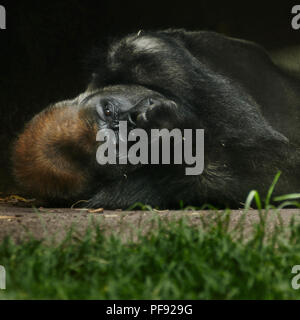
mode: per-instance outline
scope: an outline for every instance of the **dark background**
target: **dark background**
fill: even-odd
[[[0,0],[0,4],[5,6],[7,15],[7,30],[0,30],[0,191],[6,191],[10,183],[9,159],[12,142],[28,120],[36,113],[52,102],[72,97],[83,91],[88,81],[89,72],[85,62],[88,54],[94,46],[101,46],[107,37],[112,37],[143,29],[157,29],[177,27],[195,30],[203,29],[217,31],[228,35],[255,41],[270,50],[279,49],[283,47],[300,44],[300,30],[296,31],[291,28],[291,8],[297,1],[282,0],[278,1],[237,1],[233,0],[225,1],[206,0],[190,1],[162,1],[156,2],[148,0],[130,1],[61,0],[35,1],[31,0],[21,1],[11,0],[6,2]]]

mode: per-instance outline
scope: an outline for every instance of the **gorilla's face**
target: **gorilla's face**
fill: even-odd
[[[136,116],[150,107],[154,100],[160,98],[160,99],[164,97],[160,94],[142,87],[130,86],[130,89],[135,88],[131,93],[128,89],[124,95],[124,92],[120,92],[120,88],[124,88],[126,86],[118,86],[114,87],[111,87],[98,91],[86,96],[79,104],[81,117],[94,121],[99,129],[104,129],[108,128],[117,131],[119,127],[119,121],[128,121],[128,128],[134,128],[136,125]]]

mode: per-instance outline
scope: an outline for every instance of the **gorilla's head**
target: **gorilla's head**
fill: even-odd
[[[107,128],[118,131],[118,121],[123,120],[128,121],[128,126],[133,127],[135,123],[135,111],[142,107],[146,108],[150,98],[161,97],[157,92],[138,86],[116,85],[93,91],[88,91],[71,100],[62,101],[50,106],[34,117],[26,126],[23,132],[18,138],[15,144],[13,156],[13,164],[14,174],[19,185],[24,191],[38,198],[62,200],[66,199],[71,200],[86,196],[101,183],[115,178],[119,175],[123,175],[129,170],[135,170],[136,166],[130,165],[99,165],[96,160],[96,153],[100,143],[96,141],[97,132],[101,129]]]

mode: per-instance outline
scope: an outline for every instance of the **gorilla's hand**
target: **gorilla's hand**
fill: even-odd
[[[129,116],[129,121],[137,127],[147,129],[151,128],[155,128],[162,129],[160,128],[172,129],[180,125],[182,116],[182,112],[180,112],[177,103],[171,100],[159,97],[153,98],[147,98],[141,101],[135,108],[130,111]]]

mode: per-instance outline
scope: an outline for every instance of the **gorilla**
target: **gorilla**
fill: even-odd
[[[74,99],[60,102],[47,108],[29,122],[15,144],[13,158],[14,175],[21,188],[28,193],[45,200],[51,205],[64,205],[80,199],[88,199],[84,206],[111,209],[120,208],[125,209],[137,202],[160,208],[178,208],[180,201],[187,205],[199,206],[206,203],[221,207],[238,207],[244,202],[249,191],[255,189],[265,196],[276,173],[280,170],[282,174],[274,194],[280,194],[300,191],[300,73],[288,71],[273,62],[268,53],[260,46],[252,42],[231,38],[214,32],[177,30],[170,29],[155,32],[139,31],[112,42],[104,52],[100,51],[93,62],[94,68],[92,78],[86,91]],[[147,129],[153,128],[205,129],[205,164],[203,174],[194,176],[185,175],[182,165],[107,164],[99,165],[96,160],[96,153],[99,143],[96,139],[97,131],[104,126],[117,131],[119,120],[126,120],[130,127]]]

